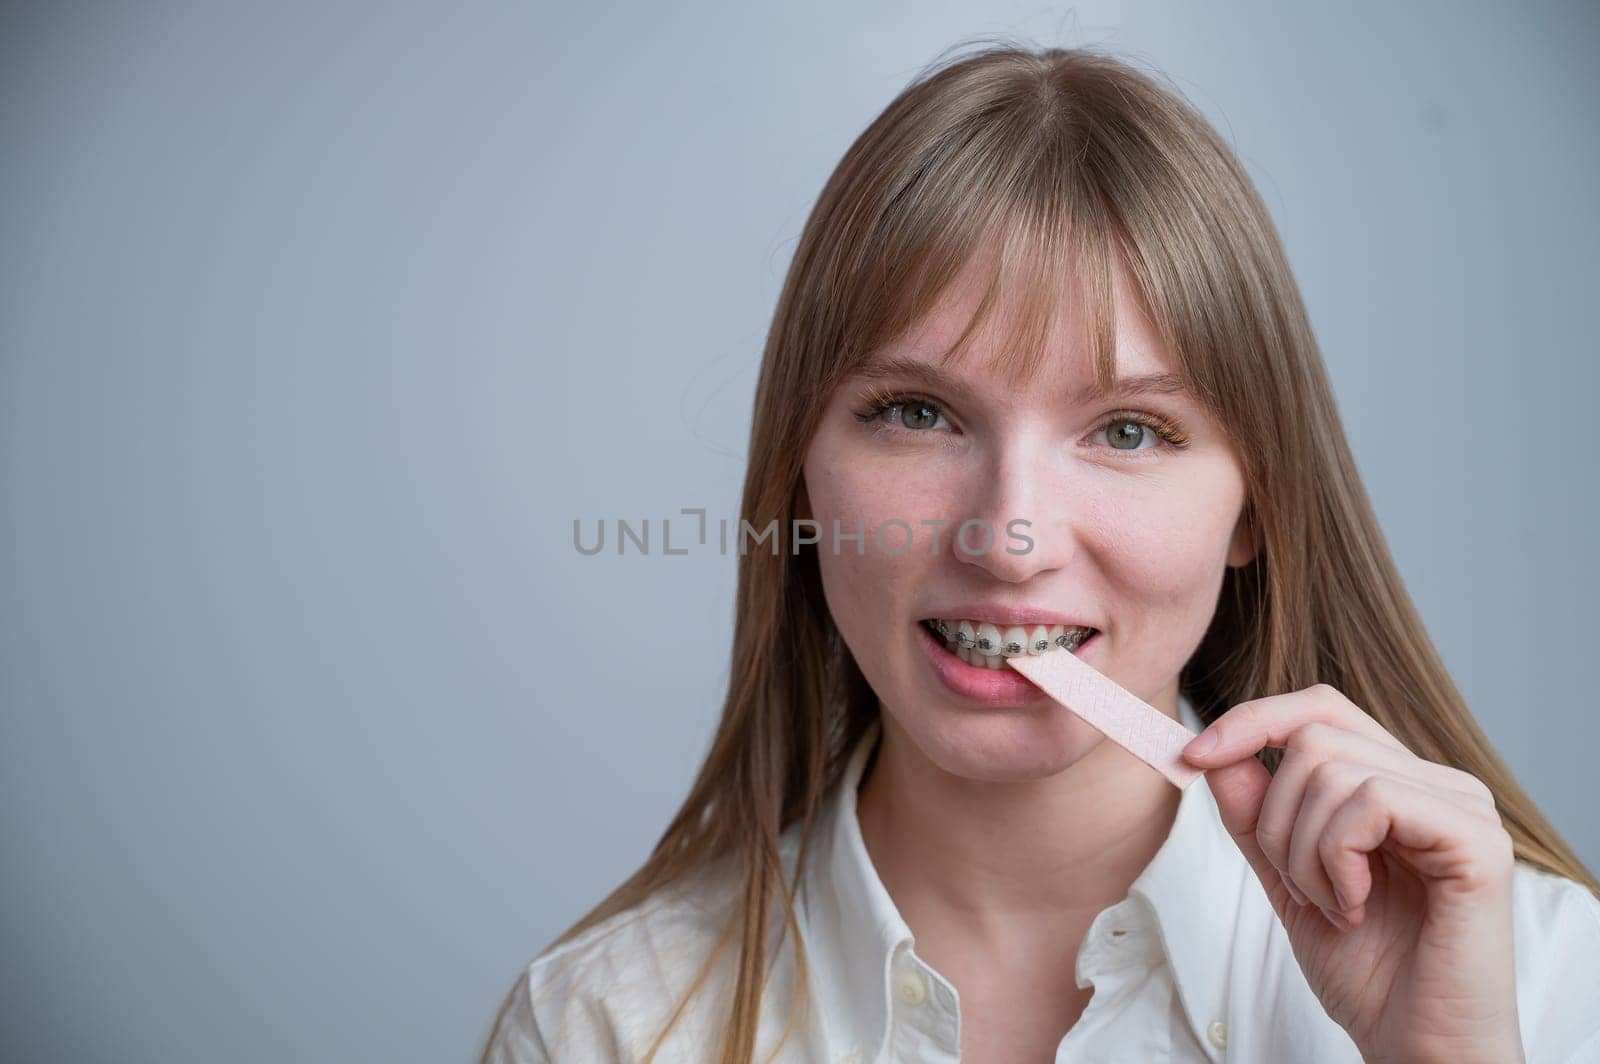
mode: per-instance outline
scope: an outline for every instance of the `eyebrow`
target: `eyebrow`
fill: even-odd
[[[893,379],[903,379],[915,381],[927,387],[966,395],[970,389],[960,379],[931,363],[901,356],[880,356],[870,360],[858,369],[854,376],[865,382],[878,382]],[[1171,395],[1189,395],[1190,391],[1181,377],[1171,373],[1158,373],[1137,376],[1117,378],[1109,389],[1103,390],[1092,385],[1068,397],[1075,402],[1094,401],[1112,396]]]

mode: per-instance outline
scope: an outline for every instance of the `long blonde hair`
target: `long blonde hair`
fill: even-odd
[[[741,550],[729,687],[719,725],[688,796],[642,867],[547,947],[545,952],[716,862],[736,884],[725,935],[738,952],[737,975],[716,1060],[733,1064],[753,1059],[768,950],[795,936],[797,1005],[808,980],[793,904],[818,809],[878,711],[876,698],[842,642],[826,607],[814,553],[789,548],[804,456],[830,393],[868,353],[922,318],[977,250],[999,237],[1002,250],[986,294],[958,348],[1012,292],[1023,296],[1002,352],[1019,374],[1037,369],[1054,315],[1070,285],[1082,291],[1095,374],[1103,386],[1114,376],[1113,268],[1119,256],[1137,283],[1136,294],[1190,386],[1230,435],[1243,462],[1260,550],[1253,564],[1228,570],[1213,622],[1179,677],[1182,690],[1207,722],[1238,702],[1327,682],[1349,697],[1420,757],[1468,771],[1490,786],[1519,860],[1600,890],[1600,885],[1534,804],[1480,730],[1426,633],[1381,535],[1344,434],[1315,337],[1274,225],[1248,176],[1226,143],[1180,93],[1122,60],[1095,49],[1042,49],[992,42],[970,54],[942,58],[921,73],[853,143],[827,182],[802,232],[767,338],[756,395],[740,518],[758,531],[776,519],[781,548]],[[797,878],[786,881],[778,840],[799,823]],[[768,934],[775,904],[782,928]]]

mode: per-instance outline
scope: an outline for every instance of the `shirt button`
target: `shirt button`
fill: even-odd
[[[1227,1045],[1227,1024],[1219,1019],[1210,1023],[1206,1030],[1207,1038],[1213,1046],[1219,1049],[1225,1049]]]
[[[897,982],[899,997],[909,1005],[916,1006],[921,1004],[926,1000],[927,992],[926,986],[922,976],[916,971],[908,970],[900,974]]]

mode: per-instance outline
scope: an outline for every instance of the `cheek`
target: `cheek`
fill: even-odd
[[[1242,486],[1230,469],[1192,470],[1181,481],[1145,486],[1141,490],[1098,499],[1093,519],[1109,579],[1116,584],[1119,595],[1155,610],[1204,610],[1206,624],[1225,568],[1228,548],[1242,502]]]
[[[815,551],[829,611],[846,642],[872,681],[889,682],[887,677],[875,675],[875,666],[886,657],[877,648],[905,635],[903,623],[924,592],[933,566],[943,560],[932,553],[933,538],[939,534],[946,551],[950,533],[922,524],[924,520],[949,519],[951,489],[948,481],[900,463],[873,460],[863,449],[826,432],[812,446],[803,471],[818,543],[806,549]],[[864,533],[863,541],[842,540],[834,547],[834,520],[842,534]]]
[[[918,546],[931,531],[919,525],[920,519],[931,514],[925,507],[932,501],[921,487],[858,463],[832,463],[823,456],[806,463],[807,492],[819,542],[809,549],[816,551],[826,593],[837,623],[847,636],[856,632],[867,633],[865,623],[890,614],[898,602],[914,591],[919,556],[927,552]],[[863,540],[842,539],[835,545],[833,529],[836,521],[841,536],[863,532]],[[909,525],[911,530],[894,523],[896,519]],[[909,534],[911,549],[903,549]]]
[[[835,520],[841,535],[865,531],[865,554],[860,560],[867,561],[875,554],[900,553],[899,561],[908,561],[917,554],[916,546],[930,542],[934,530],[923,521],[944,518],[949,507],[947,493],[927,489],[902,478],[878,476],[858,468],[838,470],[827,477],[821,490],[811,494],[813,517],[818,523],[824,547],[830,544]],[[844,540],[839,549],[842,557],[855,558],[857,549],[854,541]],[[913,549],[905,549],[909,538]],[[950,538],[947,530],[942,539]]]

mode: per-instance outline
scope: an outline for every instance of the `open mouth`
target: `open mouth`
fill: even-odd
[[[1045,625],[1002,626],[980,620],[933,618],[919,622],[947,652],[969,665],[1006,672],[1005,658],[1063,652],[1074,653],[1098,633],[1098,629],[1087,626]]]

